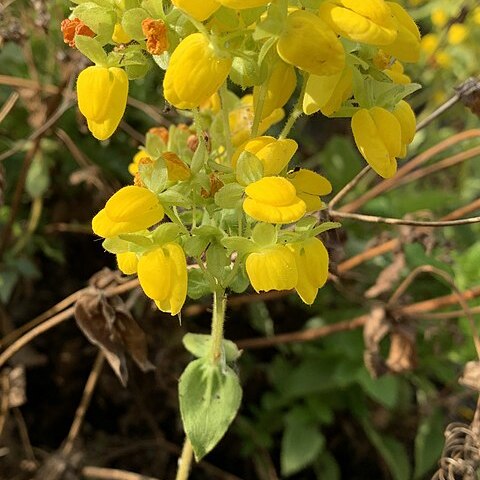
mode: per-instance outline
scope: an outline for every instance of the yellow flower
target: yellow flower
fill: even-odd
[[[79,76],[77,82],[77,93],[79,110],[86,117],[89,129],[92,133],[94,137],[100,140],[104,140],[110,137],[116,129],[125,111],[128,94],[128,79],[127,75],[123,69],[115,67],[108,68],[99,66],[91,66],[82,71]]]
[[[395,39],[397,35],[397,30],[391,10],[384,0],[338,0],[334,2],[327,0],[320,5],[319,12],[319,16],[334,30],[340,35],[353,41],[379,46],[391,44]]]
[[[253,95],[251,94],[247,94],[242,98],[238,107],[229,112],[229,123],[232,143],[235,147],[245,142],[250,136],[254,120]],[[261,121],[259,125],[258,134],[261,135],[267,131],[272,125],[282,120],[285,114],[284,110],[281,108],[277,108],[268,116],[264,118]]]
[[[396,158],[400,156],[402,149],[402,135],[401,126],[394,114],[383,108],[379,107],[374,107],[368,110],[363,108],[356,112],[352,118],[351,125],[356,145],[364,158],[375,171],[384,178],[390,178],[395,174],[397,167],[397,163]]]
[[[442,51],[440,51],[436,53],[434,58],[437,64],[443,68],[447,68],[451,66],[452,62],[452,58],[450,54],[446,52]]]
[[[92,226],[94,233],[102,237],[107,238],[126,233],[133,233],[147,228],[159,222],[164,217],[164,210],[157,197],[154,193],[144,188],[132,185],[124,187],[115,193],[107,202],[105,206],[92,220]]]
[[[305,95],[303,101],[303,112],[308,115],[315,113],[320,110],[325,116],[329,116],[338,111],[344,101],[352,95],[353,77],[351,68],[347,66],[340,72],[334,75],[324,76],[310,75],[307,81]]]
[[[245,9],[259,7],[265,5],[272,0],[217,0],[224,6],[230,8],[239,10],[241,9]],[[202,1],[200,0],[194,0],[197,1]]]
[[[432,10],[431,15],[431,19],[433,24],[437,27],[442,27],[446,24],[448,20],[448,16],[446,12],[442,9],[437,7]]]
[[[307,169],[299,169],[288,174],[288,180],[294,185],[298,197],[306,203],[306,212],[318,211],[325,206],[319,197],[331,193],[332,189],[331,183],[324,177],[317,173]]]
[[[189,166],[179,158],[176,153],[167,151],[162,154],[162,157],[164,160],[167,168],[168,180],[176,182],[188,180],[191,176],[191,171]]]
[[[418,62],[420,55],[420,43],[421,39],[419,30],[415,22],[403,7],[397,3],[393,2],[387,2],[394,16],[398,33],[396,38],[393,43],[382,47],[385,52],[395,57],[400,61],[413,63]]]
[[[181,109],[192,109],[198,107],[216,92],[227,78],[233,60],[228,56],[219,54],[210,43],[207,37],[200,33],[194,33],[182,40],[172,54],[163,82],[165,99],[174,106]]]
[[[480,24],[480,7],[475,7],[472,12],[472,16],[474,23],[479,24]]]
[[[264,176],[270,176],[279,174],[288,164],[298,148],[298,144],[294,140],[288,139],[277,140],[273,137],[267,136],[261,136],[247,141],[237,149],[232,158],[232,166],[236,167],[237,162],[242,152],[246,151],[255,155],[262,163],[264,167]]]
[[[452,45],[457,45],[463,42],[466,38],[468,34],[468,28],[464,25],[459,23],[455,23],[450,26],[447,36],[448,43]]]
[[[397,59],[393,64],[383,71],[394,83],[401,84],[406,84],[411,83],[410,77],[404,73],[404,68],[402,64]]]
[[[198,21],[203,21],[210,17],[215,11],[219,9],[221,5],[215,0],[172,0],[173,5],[184,11],[193,18]]]
[[[125,31],[120,23],[116,23],[114,29],[113,36],[112,34],[112,39],[115,43],[124,44],[129,43],[132,39]]]
[[[313,13],[302,10],[296,10],[288,15],[286,25],[277,43],[277,51],[280,57],[286,62],[296,66],[303,70],[316,75],[333,75],[343,70],[345,63],[345,52],[343,46],[332,29]]]
[[[269,223],[284,224],[295,222],[304,216],[306,209],[305,202],[298,197],[294,186],[286,179],[282,177],[265,177],[247,186],[245,190],[247,196],[243,203],[243,208],[246,213],[253,218],[258,221]]]
[[[437,35],[433,33],[429,33],[429,34],[423,36],[421,40],[420,46],[422,51],[429,55],[433,54],[438,47],[439,43],[439,39]]]
[[[187,271],[185,255],[182,248],[177,243],[168,243],[143,255],[138,262],[138,276],[141,287],[147,296],[155,301],[155,303],[160,310],[170,313],[173,316],[179,313],[186,299],[187,287]]]
[[[297,83],[297,79],[294,67],[286,63],[279,59],[274,65],[270,77],[266,86],[266,93],[262,111],[262,119],[269,116],[275,110],[284,106],[291,96],[295,89]],[[254,105],[257,105],[258,100],[258,96],[262,90],[262,86],[255,86],[253,90],[253,99]]]
[[[251,284],[256,292],[275,290],[291,290],[298,284],[298,277],[295,256],[291,250],[285,246],[281,245],[274,246],[265,248],[259,252],[251,253],[246,260],[246,270]]]
[[[119,270],[123,273],[127,275],[131,275],[136,273],[137,271],[138,260],[137,255],[133,252],[125,252],[116,255],[117,262]]]
[[[322,288],[328,279],[328,270],[329,258],[327,250],[323,244],[318,238],[313,237],[301,242],[288,245],[295,256],[295,260],[298,273],[298,281],[295,288],[303,302],[310,305],[314,302],[319,288]]]
[[[407,146],[413,141],[416,131],[416,118],[414,113],[411,107],[406,101],[403,100],[398,103],[393,111],[394,116],[395,116],[400,124],[401,130],[402,151],[400,155],[400,159],[406,156],[407,150]]]
[[[134,176],[138,173],[139,169],[139,164],[142,159],[146,159],[152,161],[151,157],[148,154],[144,149],[140,149],[134,156],[131,163],[128,166],[128,170],[131,175]]]

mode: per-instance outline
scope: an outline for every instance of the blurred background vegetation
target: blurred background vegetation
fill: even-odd
[[[457,478],[470,478],[479,461],[478,444],[469,436],[476,423],[478,377],[475,362],[464,372],[467,362],[478,360],[471,321],[480,309],[480,228],[478,224],[433,228],[376,224],[343,219],[343,228],[324,237],[332,258],[331,279],[310,309],[288,293],[232,296],[225,335],[245,349],[238,366],[245,394],[240,414],[221,444],[192,471],[192,479],[385,479],[404,480],[429,478],[456,453]],[[87,285],[89,278],[104,267],[115,269],[114,260],[91,233],[90,220],[115,190],[131,181],[127,168],[149,128],[183,120],[174,112],[164,110],[161,71],[155,66],[145,79],[132,82],[126,116],[115,136],[101,144],[89,134],[75,103],[75,77],[87,62],[80,53],[64,44],[59,25],[69,14],[69,2],[57,0],[4,0],[0,7],[0,306],[1,348],[7,351],[26,332],[72,305],[67,301],[50,308]],[[69,314],[18,349],[0,371],[0,479],[173,478],[183,438],[177,403],[177,380],[189,358],[180,341],[185,332],[209,332],[208,297],[186,305],[182,324],[157,311],[136,288],[123,295],[146,335],[154,372],[142,373],[131,363],[129,383],[125,389],[108,368],[94,370],[95,388],[77,433],[72,423],[98,350],[84,337]],[[480,185],[479,140],[480,89],[473,80],[467,93],[454,89],[479,73],[480,7],[476,1],[443,0],[405,2],[424,34],[422,61],[405,73],[424,87],[409,99],[421,121],[454,96],[451,106],[418,133],[406,162],[418,159],[417,167],[387,184],[368,174],[342,201],[337,210],[413,220],[453,220],[478,214]],[[352,141],[348,121],[317,117],[300,119],[293,133],[300,146],[296,161],[328,176],[337,192],[365,166]],[[462,432],[448,427],[461,452],[445,449],[444,429],[453,422],[464,424]],[[467,292],[469,312],[459,299],[458,291]],[[465,441],[474,447],[464,453]],[[145,477],[128,477],[130,471]]]

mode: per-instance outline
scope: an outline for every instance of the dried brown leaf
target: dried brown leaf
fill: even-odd
[[[390,337],[390,349],[386,364],[391,372],[398,373],[410,371],[416,368],[417,364],[416,337],[415,329],[412,326],[403,324],[396,326]]]
[[[147,343],[145,334],[126,307],[122,299],[118,296],[107,298],[101,289],[92,285],[100,285],[104,288],[116,281],[118,277],[111,270],[105,269],[92,277],[90,281],[91,287],[85,290],[83,295],[76,302],[74,314],[78,326],[90,341],[101,349],[110,365],[124,386],[127,384],[128,374],[126,363],[126,354],[129,354],[142,371],[148,371],[154,369],[147,357]]]
[[[468,388],[478,391],[480,391],[480,361],[470,361],[465,365],[463,373],[459,380],[460,384]]]
[[[380,353],[380,341],[386,336],[389,331],[389,325],[386,319],[386,314],[385,310],[382,306],[376,305],[371,309],[371,314],[364,327],[363,333],[365,345],[364,358],[364,362],[367,369],[374,379],[385,374],[388,370]]]
[[[9,408],[19,407],[25,404],[27,400],[26,393],[26,385],[25,368],[22,366],[17,366],[8,371],[7,376],[8,374],[9,389],[8,393],[9,403]]]
[[[405,254],[400,250],[395,256],[393,262],[389,265],[380,273],[374,286],[367,290],[365,294],[366,298],[375,298],[384,293],[392,290],[393,287],[400,277],[401,272],[405,266]]]

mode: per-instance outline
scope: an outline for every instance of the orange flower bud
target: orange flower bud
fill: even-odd
[[[81,35],[85,36],[94,37],[95,33],[84,23],[78,18],[71,19],[64,19],[61,23],[60,27],[63,34],[64,40],[70,47],[75,48],[75,35]]]

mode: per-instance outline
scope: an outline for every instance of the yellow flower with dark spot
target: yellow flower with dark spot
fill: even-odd
[[[141,256],[139,260],[137,269],[140,285],[147,296],[155,301],[155,303],[159,309],[172,315],[177,315],[181,310],[186,298],[187,288],[187,270],[185,254],[182,248],[177,243],[168,243]]]
[[[94,233],[102,237],[107,238],[126,233],[131,233],[143,230],[159,222],[164,217],[164,210],[158,199],[157,195],[145,188],[131,185],[124,187],[115,193],[107,202],[105,206],[92,220],[92,226]]]
[[[306,209],[305,202],[298,197],[294,186],[286,178],[273,176],[274,177],[265,177],[256,182],[252,183],[246,187],[245,192],[247,196],[243,203],[243,208],[246,213],[253,218],[258,221],[269,223],[284,224],[295,222],[304,216]]]
[[[128,79],[127,75],[123,69],[115,67],[108,68],[99,66],[91,66],[82,71],[79,75],[77,82],[77,93],[79,110],[86,117],[89,129],[95,138],[102,140],[109,138],[114,132],[120,122],[125,110],[128,94]]]
[[[258,252],[252,253],[246,258],[246,270],[251,284],[256,292],[275,290],[291,290],[297,285],[298,277],[295,256],[291,250],[285,246],[281,245],[276,245],[265,248]]]
[[[323,287],[328,278],[328,272],[329,258],[327,250],[321,241],[315,236],[304,241],[288,245],[294,254],[298,275],[298,281],[295,288],[303,302],[310,305],[314,302],[319,289]]]
[[[384,178],[390,178],[396,173],[397,167],[397,162],[396,158],[400,156],[402,152],[402,135],[401,126],[394,114],[383,108],[379,107],[374,107],[370,109],[361,109],[354,114],[351,121],[351,125],[356,145],[364,158],[377,173]]]
[[[343,46],[332,29],[315,14],[302,10],[296,10],[288,15],[286,25],[277,43],[277,52],[284,61],[312,74],[319,75],[333,75],[343,70],[345,63],[345,52]]]
[[[194,33],[182,40],[172,54],[163,82],[165,99],[174,106],[181,109],[193,109],[205,102],[217,91],[226,79],[230,71],[232,60],[227,53],[220,54],[210,43],[208,38],[201,33]]]
[[[262,163],[264,168],[264,175],[266,177],[279,174],[288,164],[298,148],[298,144],[293,139],[283,139],[279,140],[273,137],[267,136],[260,136],[247,141],[237,149],[232,158],[232,166],[235,167],[240,156],[244,151],[254,154]]]
[[[320,18],[330,25],[332,29],[342,36],[353,41],[379,46],[391,44],[395,39],[397,35],[397,28],[391,10],[384,0],[345,0],[329,1],[327,0],[320,4],[319,13]]]
[[[316,211],[317,211],[325,207],[319,196],[328,195],[332,190],[332,185],[325,177],[313,171],[306,169],[299,169],[288,174],[288,180],[294,185],[298,197],[304,201],[306,205],[306,213]]]
[[[132,252],[125,252],[116,255],[117,263],[119,270],[123,273],[127,275],[131,275],[137,272],[138,259],[136,253]]]

